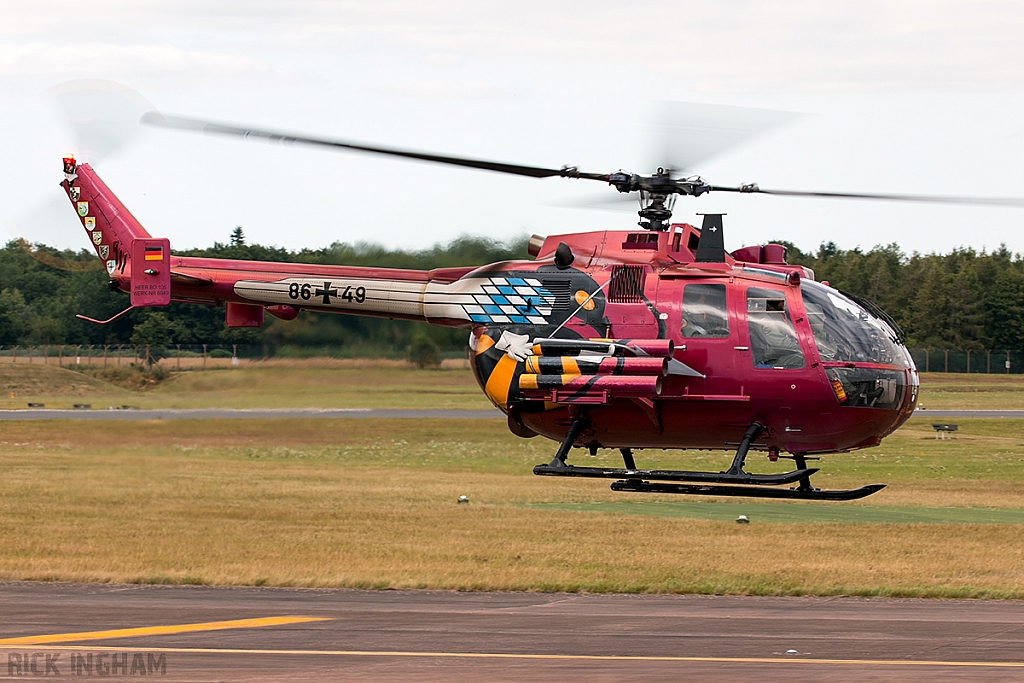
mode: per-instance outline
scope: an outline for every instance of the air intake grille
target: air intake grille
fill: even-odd
[[[628,265],[613,267],[608,299],[612,303],[642,303],[645,279],[645,267]]]
[[[553,294],[555,298],[555,302],[552,308],[556,311],[566,311],[570,309],[571,286],[570,280],[566,279],[542,279],[543,286]]]

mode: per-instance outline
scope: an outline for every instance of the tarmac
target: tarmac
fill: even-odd
[[[790,597],[478,593],[37,583],[0,583],[0,680],[72,676],[154,676],[167,681],[294,681],[317,680],[376,681],[645,681],[738,681],[763,683],[916,681],[1024,681],[1024,602]],[[352,418],[504,418],[496,410],[55,410],[0,411],[0,420],[51,419]],[[918,411],[914,417],[942,419],[979,417],[1024,418],[1024,411],[927,411]]]
[[[198,681],[284,680],[409,681],[745,681],[791,683],[806,681],[1024,681],[1024,603],[1013,601],[973,601],[842,598],[386,591],[32,583],[0,583],[0,679],[23,679],[27,676],[138,676],[140,666],[160,679]]]

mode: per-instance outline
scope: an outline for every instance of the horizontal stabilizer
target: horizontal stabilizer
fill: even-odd
[[[180,286],[209,286],[213,284],[213,279],[194,276],[176,271],[170,271],[170,280],[172,284]]]

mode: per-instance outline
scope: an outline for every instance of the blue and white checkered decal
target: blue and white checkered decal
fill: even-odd
[[[487,280],[479,279],[481,293],[473,295],[476,304],[463,304],[464,309],[472,322],[485,323],[546,324],[555,302],[555,296],[536,279],[511,277],[507,278],[494,277]]]

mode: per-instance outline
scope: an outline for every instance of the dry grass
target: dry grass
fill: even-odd
[[[1024,597],[1024,526],[1005,524],[749,524],[602,512],[571,512],[525,506],[540,503],[637,501],[638,496],[611,492],[603,482],[533,477],[528,467],[550,458],[553,443],[509,436],[502,421],[339,420],[125,422],[5,422],[0,428],[0,465],[5,473],[0,509],[0,579],[460,589]],[[887,480],[892,486],[863,504],[1024,507],[1024,421],[962,421],[960,440],[937,442],[923,421],[898,432],[880,449],[828,458],[823,465],[833,487]],[[643,464],[720,467],[728,455],[689,452],[673,457],[642,452]],[[468,506],[455,503],[460,493],[471,496]],[[589,457],[576,450],[572,459],[583,464]]]
[[[54,365],[0,363],[0,409],[25,408],[28,402],[43,403],[49,408],[71,408],[74,403],[88,402],[99,410],[114,405],[130,405],[142,408],[283,408],[300,407],[339,408],[408,408],[485,409],[491,406],[478,387],[464,360],[446,361],[440,369],[421,370],[403,361],[376,361],[313,359],[306,361],[272,361],[200,371],[172,373],[166,381],[151,383],[123,367],[123,387]],[[126,387],[142,386],[140,391]]]
[[[110,396],[128,394],[119,388],[86,375],[54,366],[0,363],[0,403],[5,407],[14,407],[14,402],[19,407],[25,407],[25,402],[37,397],[59,396],[63,399],[68,399],[92,396]]]

